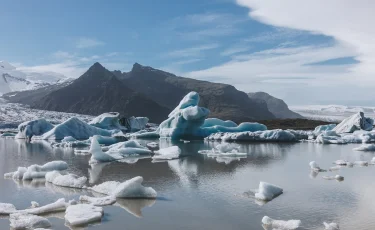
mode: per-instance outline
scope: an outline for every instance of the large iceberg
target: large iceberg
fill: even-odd
[[[116,112],[109,112],[100,115],[96,117],[91,121],[87,124],[103,129],[122,129],[125,128],[121,126],[119,122],[120,116],[120,114]]]
[[[219,119],[213,118],[206,119],[210,112],[208,109],[198,106],[200,98],[198,93],[194,92],[190,92],[184,97],[176,108],[168,115],[168,119],[162,122],[156,131],[152,132],[143,132],[135,133],[133,136],[138,138],[165,137],[178,140],[182,139],[186,140],[195,139],[202,139],[214,133],[221,132],[237,132],[266,130],[267,128],[264,124],[245,122],[238,125],[231,121],[223,121]]]
[[[29,121],[21,123],[18,127],[18,132],[15,138],[20,139],[30,139],[34,136],[39,136],[51,130],[54,126],[44,119],[42,118],[43,119],[32,120],[34,121]]]
[[[251,132],[247,132],[229,133],[227,132],[223,133],[221,132],[212,134],[205,139],[209,140],[213,140],[232,141],[236,141],[259,142],[295,142],[299,140],[298,136],[294,135],[292,132],[285,130],[278,129],[276,130],[271,130]]]
[[[58,125],[57,125],[52,129],[41,136],[41,139],[48,140],[61,140],[65,138],[66,137],[70,136],[78,140],[84,140],[89,138],[95,135],[108,136],[110,136],[116,132],[95,127],[88,124],[75,117],[72,117],[66,121]]]
[[[91,189],[95,192],[112,196],[118,198],[156,198],[157,194],[155,190],[150,187],[146,187],[142,186],[143,178],[144,177],[138,176],[121,183],[116,181],[108,181],[98,185],[93,186]]]
[[[6,178],[11,178],[21,180],[19,179],[26,180],[31,180],[35,178],[45,178],[45,176],[48,172],[56,170],[59,171],[65,170],[68,168],[68,164],[66,162],[62,161],[53,161],[45,164],[41,166],[42,165],[32,165],[26,168],[27,167],[18,167],[17,171],[9,173],[4,174],[5,179]]]
[[[374,122],[375,121],[371,118],[364,117],[364,113],[363,112],[359,112],[345,119],[332,130],[336,132],[337,133],[351,133],[357,130],[362,130],[371,131],[373,128]]]

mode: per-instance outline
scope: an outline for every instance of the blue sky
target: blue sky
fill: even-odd
[[[375,5],[363,0],[358,1],[358,5],[366,6],[370,12],[362,8],[357,12],[353,12],[353,2],[349,0],[327,2],[322,0],[310,1],[285,0],[282,4],[272,0],[197,0],[185,1],[179,0],[141,1],[75,1],[71,0],[59,1],[40,0],[36,1],[2,0],[0,11],[1,32],[0,41],[0,60],[5,60],[25,71],[41,72],[52,71],[64,74],[69,77],[78,77],[97,60],[110,70],[118,69],[128,72],[134,62],[173,72],[179,75],[200,79],[232,84],[242,91],[265,91],[287,100],[291,104],[323,104],[327,103],[370,104],[369,100],[356,99],[346,93],[354,84],[362,89],[360,96],[366,93],[371,94],[372,90],[369,85],[373,71],[372,65],[372,48],[367,35],[372,32],[370,25],[357,28],[355,23],[363,23]],[[335,89],[338,93],[332,94]]]

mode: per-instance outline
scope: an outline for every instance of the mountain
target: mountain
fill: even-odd
[[[201,98],[199,105],[208,108],[211,112],[209,117],[216,117],[224,120],[229,119],[238,122],[266,119],[274,119],[275,117],[267,108],[265,104],[249,98],[246,93],[240,91],[230,85],[210,82],[181,77],[175,75],[170,73],[135,63],[131,71],[122,73],[118,71],[113,72],[124,84],[135,91],[145,94],[159,104],[168,108],[171,110],[177,106],[182,97],[191,91],[195,91],[199,93]]]
[[[27,73],[19,70],[7,62],[3,61],[0,61],[0,95],[10,92],[27,90],[31,90],[39,88],[48,86],[54,84],[58,81],[66,78],[63,75],[51,72],[45,73],[37,73],[29,72]]]
[[[95,63],[80,77],[66,86],[50,92],[43,96],[37,101],[33,101],[32,107],[39,109],[94,115],[98,115],[105,112],[115,111],[126,117],[133,116],[148,116],[152,122],[161,122],[167,117],[170,111],[166,108],[158,104],[144,95],[129,88],[125,85],[111,72],[106,69],[99,63]]]
[[[269,111],[277,118],[279,119],[304,118],[304,117],[297,113],[292,111],[288,108],[288,105],[282,100],[274,97],[264,92],[256,92],[254,93],[248,93],[249,98],[260,101],[259,102],[259,103],[263,103],[267,106]]]

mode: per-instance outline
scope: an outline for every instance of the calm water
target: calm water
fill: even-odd
[[[111,180],[123,181],[139,175],[144,177],[144,185],[153,187],[158,193],[159,198],[155,200],[120,200],[113,206],[104,207],[105,215],[101,223],[85,227],[89,229],[245,229],[262,229],[261,220],[264,215],[279,219],[301,219],[304,229],[324,229],[322,221],[339,222],[341,229],[375,229],[375,199],[374,166],[364,167],[344,168],[337,172],[311,175],[308,163],[313,160],[317,161],[322,168],[330,168],[334,160],[340,159],[353,160],[369,160],[374,156],[370,153],[362,153],[351,150],[358,145],[321,145],[310,143],[282,144],[241,144],[241,151],[248,152],[248,157],[225,163],[225,159],[213,159],[197,153],[198,150],[209,149],[218,143],[195,142],[187,143],[172,143],[179,145],[186,157],[168,162],[151,163],[151,159],[142,159],[133,164],[123,163],[101,164],[92,168],[88,163],[89,156],[75,156],[72,149],[52,149],[47,142],[28,142],[10,139],[0,139],[0,174],[16,170],[17,166],[27,166],[31,164],[43,164],[52,160],[64,160],[70,165],[69,171],[78,175],[84,175],[89,178],[92,185]],[[30,201],[36,201],[43,205],[55,201],[59,198],[78,199],[79,195],[91,193],[84,190],[63,188],[42,182],[27,182],[7,180],[0,177],[0,202],[12,203],[19,209],[30,207]],[[264,181],[276,184],[285,189],[283,194],[267,204],[258,203],[246,192],[257,187],[260,181]],[[55,230],[66,229],[63,217],[65,213],[55,214],[49,218]],[[335,175],[336,173],[345,176],[344,182],[322,180],[322,175]],[[9,229],[9,220],[3,217],[0,221],[0,229]],[[165,147],[173,144],[162,140],[160,146]]]

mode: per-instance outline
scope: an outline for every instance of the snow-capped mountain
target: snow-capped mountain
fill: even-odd
[[[0,95],[10,92],[17,91],[31,90],[51,85],[63,80],[67,78],[63,75],[52,72],[39,73],[33,72],[26,72],[19,70],[15,67],[9,63],[5,61],[0,61]]]
[[[334,122],[341,121],[346,118],[356,113],[360,112],[364,112],[367,117],[375,118],[375,107],[355,106],[333,105],[309,105],[305,106],[290,106],[290,109],[296,112],[309,119],[321,120],[325,121]]]

